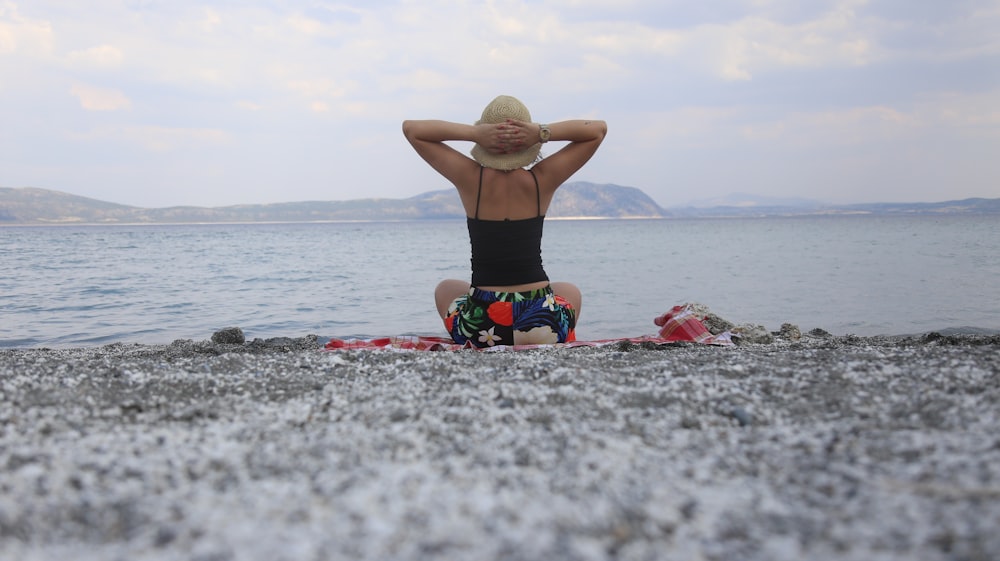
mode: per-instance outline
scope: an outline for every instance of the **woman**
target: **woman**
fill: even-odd
[[[436,120],[409,120],[402,123],[405,136],[423,159],[456,186],[465,210],[472,249],[472,283],[454,279],[442,281],[435,290],[436,306],[452,338],[459,344],[469,342],[478,347],[566,342],[575,340],[574,330],[581,308],[581,293],[575,285],[563,282],[550,283],[542,265],[540,250],[544,216],[557,189],[592,157],[606,135],[606,122],[594,120],[572,120],[545,125],[532,122],[528,109],[517,98],[499,95],[485,109],[475,126]],[[551,141],[569,142],[553,155],[540,159],[540,144]],[[447,145],[447,141],[474,141],[470,158]]]

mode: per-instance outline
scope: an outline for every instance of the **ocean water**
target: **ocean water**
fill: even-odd
[[[469,248],[464,220],[381,223],[0,227],[0,318],[0,347],[65,347],[98,345],[112,342],[167,343],[177,339],[207,340],[216,329],[239,325],[249,339],[284,336],[363,337],[406,334],[445,335],[433,306],[432,291],[439,279],[469,277]],[[776,331],[782,323],[793,323],[805,331],[818,327],[836,335],[912,334],[953,329],[1000,331],[1000,216],[841,216],[837,217],[662,220],[555,220],[547,222],[542,254],[551,279],[576,282],[585,295],[578,338],[595,339],[655,334],[654,317],[678,303],[699,302],[734,323],[754,323]]]

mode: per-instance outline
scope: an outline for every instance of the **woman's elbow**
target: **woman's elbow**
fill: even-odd
[[[402,131],[405,137],[410,138],[412,137],[414,127],[413,125],[413,121],[407,120],[403,120],[401,127]]]
[[[596,120],[594,121],[590,121],[589,123],[592,127],[594,138],[598,143],[602,142],[606,136],[608,131],[607,123],[602,120]]]

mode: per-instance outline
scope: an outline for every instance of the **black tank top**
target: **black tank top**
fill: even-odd
[[[541,246],[544,218],[541,213],[540,200],[540,190],[537,178],[532,170],[528,170],[535,182],[538,215],[533,218],[518,220],[482,220],[478,218],[479,201],[482,190],[483,170],[481,166],[475,216],[466,219],[472,248],[472,286],[509,286],[549,280],[542,265]]]

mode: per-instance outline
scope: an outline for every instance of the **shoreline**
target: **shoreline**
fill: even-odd
[[[281,338],[230,344],[185,340],[166,345],[117,344],[75,349],[0,349],[0,559],[165,559],[624,559],[996,559],[1000,552],[1000,443],[995,434],[1000,418],[1000,336],[929,334],[916,337],[809,336],[722,348],[688,343],[542,349],[512,352],[322,351],[317,337]]]
[[[851,334],[833,334],[821,328],[813,329],[803,335],[804,340],[817,339],[833,339],[858,338],[876,341],[890,341],[916,339],[939,336],[969,338],[1000,336],[1000,328],[994,328],[967,326],[957,326],[914,333],[865,335]],[[118,345],[146,347],[153,349],[193,343],[197,340],[180,338],[168,343],[158,343],[124,340],[87,343],[63,343],[41,342],[30,344],[3,345],[0,341],[0,352],[14,350],[69,351],[90,349]],[[275,336],[256,337],[246,340],[245,344],[258,349],[273,346],[280,347],[284,341],[295,341],[297,349],[306,350],[314,347],[321,348],[331,337],[310,334],[297,337]],[[738,327],[755,331],[758,335],[748,338],[746,342],[753,344],[767,343],[769,334],[774,341],[783,341],[781,330],[769,331],[764,326],[747,323]],[[366,336],[353,337],[348,336],[341,339],[366,339],[371,338]],[[724,329],[712,327],[713,335]],[[797,329],[793,324],[783,324],[791,327]],[[654,332],[647,335],[655,336]],[[211,341],[206,339],[202,343]],[[616,339],[625,337],[612,337]]]

